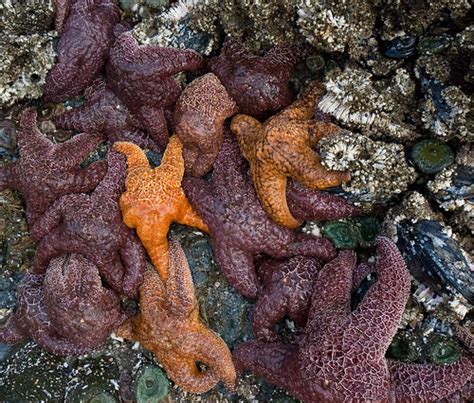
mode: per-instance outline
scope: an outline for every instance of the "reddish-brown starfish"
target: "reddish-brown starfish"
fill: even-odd
[[[236,375],[231,355],[224,341],[202,323],[199,318],[199,309],[195,295],[191,274],[184,252],[177,241],[171,241],[169,248],[169,269],[166,281],[162,281],[157,273],[153,271],[146,272],[144,284],[140,287],[140,314],[124,323],[117,331],[118,335],[127,339],[139,341],[146,348],[152,351],[166,370],[167,374],[178,386],[191,393],[204,393],[213,387],[221,379],[229,389],[233,389]],[[206,366],[206,370],[200,370],[197,365],[198,361]]]

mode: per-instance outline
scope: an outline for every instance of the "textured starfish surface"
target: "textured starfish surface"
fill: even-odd
[[[46,275],[28,274],[23,278],[18,290],[18,300],[16,311],[4,327],[0,328],[0,343],[16,343],[27,337],[31,338],[43,348],[48,351],[58,355],[80,355],[88,353],[100,346],[114,329],[118,326],[127,318],[121,307],[119,298],[113,291],[102,286],[101,281],[97,267],[81,255],[72,254],[59,256],[51,260]]]
[[[255,255],[261,253],[278,258],[300,255],[315,256],[326,262],[335,256],[335,250],[330,241],[326,239],[302,234],[275,224],[268,216],[260,205],[250,179],[246,173],[245,161],[241,156],[237,142],[228,132],[215,162],[211,183],[199,178],[184,178],[183,187],[192,205],[209,227],[216,260],[227,279],[240,293],[249,298],[255,298],[259,290],[259,284],[254,263]]]
[[[209,172],[221,147],[223,139],[223,125],[225,120],[238,112],[237,106],[217,77],[211,72],[191,82],[182,93],[175,107],[175,113],[176,135],[182,140],[186,172],[194,176],[200,177]]]
[[[164,112],[164,108],[174,105],[181,92],[180,87],[172,76],[181,72],[200,69],[205,66],[205,62],[197,52],[187,49],[166,48],[157,46],[140,46],[130,32],[124,32],[119,36],[111,50],[106,69],[107,81],[110,87],[136,116],[142,121],[153,140],[161,147],[165,147],[168,140],[168,132]]]
[[[306,188],[299,183],[293,180],[289,180],[286,192],[286,196],[289,209],[294,218],[300,221],[323,221],[354,217],[362,214],[362,210],[342,198],[326,192]]]
[[[170,225],[174,221],[184,225],[195,227],[207,233],[208,228],[191,206],[181,186],[184,173],[184,160],[182,154],[182,144],[177,136],[172,136],[161,161],[161,165],[155,169],[151,168],[144,152],[134,144],[126,142],[117,142],[114,146],[116,150],[126,155],[128,164],[128,174],[126,180],[126,190],[120,198],[120,206],[125,224],[131,228],[136,228],[138,234],[161,278],[166,282],[168,267],[168,244],[167,235]]]
[[[340,185],[343,180],[348,180],[349,176],[345,173],[327,170],[321,165],[319,157],[312,149],[321,138],[340,132],[340,128],[331,123],[315,121],[310,118],[314,115],[315,106],[323,91],[322,85],[313,83],[302,97],[281,112],[262,123],[247,115],[236,115],[232,121],[231,128],[238,140],[242,152],[250,165],[252,177],[257,194],[263,207],[276,223],[291,228],[295,228],[301,224],[291,213],[288,207],[286,196],[287,177],[291,177],[310,189],[322,189],[334,186]]]
[[[71,0],[53,0],[53,6],[55,17],[55,28],[58,33],[62,33],[63,27],[70,10],[71,4]]]
[[[253,314],[253,330],[257,339],[270,342],[279,340],[275,329],[278,322],[287,317],[300,326],[305,326],[308,315],[309,304],[318,273],[321,268],[319,261],[315,258],[296,256],[284,261],[272,260],[265,261],[257,270],[262,283],[262,289],[255,304]]]
[[[242,44],[233,39],[227,39],[222,48],[220,55],[209,62],[209,66],[212,72],[218,77],[232,97],[237,103],[242,113],[260,118],[265,117],[269,114],[278,111],[292,102],[293,96],[288,83],[290,75],[303,55],[302,49],[293,45],[282,45],[274,47],[263,57],[256,56],[246,51]]]
[[[83,106],[73,109],[55,117],[55,123],[58,128],[78,131],[83,132],[99,132],[105,135],[111,143],[119,141],[128,141],[137,144],[140,148],[150,149],[156,152],[159,151],[159,147],[151,140],[140,120],[134,117],[123,102],[107,86],[103,79],[97,79],[85,90],[85,102]]]
[[[71,5],[69,15],[62,29],[62,33],[58,46],[58,61],[51,71],[47,75],[44,87],[44,96],[47,101],[61,102],[73,96],[80,94],[86,87],[90,85],[104,65],[114,38],[113,31],[114,27],[119,21],[119,10],[114,0],[77,0]],[[56,23],[62,23],[58,20],[64,17],[56,14]],[[63,6],[69,3],[62,0]]]
[[[468,357],[464,356],[456,363],[441,366],[395,362],[385,359],[385,353],[397,329],[410,291],[410,276],[399,252],[390,240],[382,237],[377,240],[377,260],[373,268],[377,276],[377,281],[368,291],[361,303],[351,313],[350,306],[356,255],[351,251],[340,252],[337,258],[325,265],[318,275],[304,335],[294,344],[253,340],[238,346],[234,353],[234,362],[238,371],[250,369],[270,382],[285,388],[295,397],[306,402],[323,401],[333,402],[338,401],[406,401],[429,401],[444,398],[467,383],[472,375],[474,365]]]
[[[234,387],[236,375],[230,352],[222,339],[203,324],[199,318],[199,309],[195,294],[190,270],[184,253],[177,241],[171,241],[169,252],[169,273],[166,281],[162,281],[157,273],[151,270],[146,272],[144,284],[140,287],[140,315],[131,318],[119,328],[117,334],[127,339],[139,341],[146,348],[152,351],[157,357],[169,376],[178,386],[191,393],[202,393],[208,391],[221,379],[230,390]],[[198,361],[206,366],[206,370],[200,370],[197,365]]]
[[[108,173],[91,194],[86,193],[66,195],[59,199],[37,220],[32,228],[31,233],[35,239],[40,240],[35,259],[34,271],[39,274],[44,273],[52,257],[68,252],[79,253],[85,256],[97,266],[101,275],[115,291],[132,298],[138,295],[138,287],[142,283],[146,264],[145,253],[138,239],[123,223],[118,202],[120,196],[124,189],[124,183],[126,172],[125,160],[123,156],[111,150],[108,157]]]
[[[18,142],[20,157],[16,162],[0,167],[0,191],[11,188],[19,191],[25,200],[27,217],[30,228],[55,200],[66,194],[92,191],[105,174],[107,169],[105,161],[99,161],[90,165],[85,169],[81,169],[79,165],[94,149],[103,140],[99,134],[80,134],[61,144],[55,145],[38,130],[36,123],[36,110],[26,110],[21,117]]]

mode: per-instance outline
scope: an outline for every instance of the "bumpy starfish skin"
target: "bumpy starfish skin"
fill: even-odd
[[[58,46],[58,62],[48,74],[44,88],[44,96],[47,101],[61,102],[73,96],[80,94],[86,87],[90,85],[104,65],[114,38],[113,31],[114,27],[119,21],[119,10],[114,0],[76,0],[72,5],[66,22],[62,28],[62,33]]]
[[[322,85],[312,84],[308,90],[301,98],[279,113],[262,123],[247,115],[238,115],[233,118],[231,128],[237,138],[244,157],[249,161],[254,185],[260,201],[265,210],[276,223],[294,229],[302,223],[293,217],[288,207],[286,199],[286,191],[287,177],[291,177],[311,189],[322,189],[338,185],[344,180],[349,179],[348,175],[342,172],[328,171],[321,165],[319,158],[312,149],[322,137],[337,133],[342,130],[331,123],[311,121],[317,100],[321,96],[323,89]]]
[[[63,27],[70,10],[72,0],[53,0],[53,5],[55,16],[55,28],[58,33],[62,33]]]
[[[97,268],[82,255],[63,255],[52,260],[45,275],[27,274],[23,279],[18,291],[18,301],[16,311],[4,327],[0,328],[0,343],[17,343],[25,338],[30,337],[44,349],[58,355],[80,355],[88,353],[97,348],[104,342],[111,332],[127,318],[121,307],[119,298],[113,291],[103,288]]]
[[[354,217],[361,214],[362,210],[343,199],[332,194],[321,191],[314,190],[306,188],[299,183],[293,180],[289,180],[286,192],[286,196],[289,209],[294,218],[300,221],[323,221]]]
[[[209,227],[216,260],[227,279],[240,293],[249,298],[255,298],[259,290],[259,284],[254,264],[254,255],[261,253],[278,258],[300,255],[315,256],[326,262],[335,256],[335,250],[331,243],[326,239],[301,234],[273,223],[260,205],[250,180],[246,174],[245,162],[241,156],[237,142],[227,133],[224,139],[223,145],[214,164],[214,169],[210,183],[198,178],[184,178],[183,187],[192,205]]]
[[[318,275],[304,336],[295,345],[286,345],[279,342],[269,343],[255,340],[245,343],[234,350],[234,362],[238,371],[248,368],[273,383],[285,388],[297,398],[306,402],[323,401],[394,401],[410,401],[409,390],[418,381],[417,401],[427,401],[431,398],[442,399],[461,387],[470,379],[474,366],[466,356],[456,363],[442,366],[395,363],[385,360],[385,353],[397,329],[410,291],[410,276],[399,252],[390,240],[382,237],[377,240],[377,261],[373,268],[377,276],[377,282],[370,288],[362,301],[353,312],[349,311],[356,256],[353,251],[341,251],[337,258],[325,265]]]
[[[136,116],[142,120],[149,134],[158,145],[164,148],[168,140],[168,132],[163,108],[173,106],[182,91],[172,76],[181,72],[200,69],[206,64],[198,53],[189,49],[164,48],[157,46],[140,46],[130,32],[124,32],[119,36],[110,52],[109,59],[106,68],[107,81],[110,87]]]
[[[182,93],[175,107],[175,113],[176,135],[182,140],[186,172],[197,177],[201,177],[210,171],[222,144],[223,138],[223,126],[224,120],[238,112],[237,106],[218,79],[214,74],[209,73],[191,82]]]
[[[136,228],[138,234],[154,265],[160,274],[162,279],[166,282],[168,263],[168,244],[167,235],[170,225],[174,221],[184,225],[195,227],[203,231],[208,232],[207,226],[192,208],[181,187],[181,183],[184,173],[184,160],[182,154],[182,144],[176,136],[172,136],[163,156],[160,167],[152,169],[143,151],[135,144],[124,142],[117,142],[114,146],[116,150],[126,155],[128,164],[128,174],[126,180],[126,190],[120,198],[120,206],[125,224],[131,228]]]
[[[212,388],[221,379],[229,389],[233,389],[236,375],[230,352],[223,340],[209,329],[200,321],[198,304],[196,299],[190,270],[185,255],[178,242],[171,240],[169,254],[169,274],[166,281],[162,281],[156,271],[147,271],[144,282],[140,289],[140,314],[130,319],[119,328],[117,334],[127,339],[139,341],[146,348],[152,351],[166,370],[167,374],[178,386],[191,393],[203,393]],[[197,367],[197,361],[208,367],[202,371]]]
[[[35,239],[40,240],[35,259],[34,271],[39,274],[45,271],[52,257],[68,252],[80,253],[97,265],[101,274],[112,288],[118,292],[132,298],[137,296],[139,286],[142,282],[146,264],[145,253],[139,241],[131,231],[123,223],[118,202],[120,196],[124,189],[126,170],[124,156],[110,150],[108,158],[108,173],[91,194],[73,194],[64,196],[55,202],[34,224],[31,233]]]
[[[121,101],[106,85],[102,79],[97,79],[85,90],[85,104],[82,106],[63,113],[55,118],[55,122],[56,126],[62,129],[74,130],[84,132],[99,132],[104,134],[111,143],[119,141],[127,141],[132,142],[143,148],[159,151],[159,147],[152,141],[145,131],[144,127],[139,120],[132,115],[128,109]]]
[[[209,66],[212,72],[218,77],[232,97],[237,103],[242,113],[260,118],[277,111],[291,103],[293,96],[288,83],[290,75],[303,54],[301,49],[292,45],[282,45],[272,48],[263,58],[247,52],[239,42],[229,38],[223,45],[220,56],[210,61]]]
[[[304,326],[308,317],[309,303],[319,270],[321,266],[317,259],[307,257],[297,256],[285,261],[266,261],[259,267],[258,272],[262,282],[262,288],[255,305],[253,313],[253,330],[257,339],[267,341],[277,341],[278,337],[275,328],[276,324],[286,316],[300,326]]]
[[[64,195],[91,191],[103,177],[107,170],[105,161],[95,162],[85,169],[81,169],[79,165],[94,149],[103,140],[99,134],[80,134],[63,143],[56,145],[46,138],[38,129],[36,123],[36,110],[26,110],[21,117],[20,128],[18,136],[18,142],[20,157],[16,162],[0,167],[0,191],[10,188],[20,191],[25,201],[27,218],[30,228],[55,200]]]

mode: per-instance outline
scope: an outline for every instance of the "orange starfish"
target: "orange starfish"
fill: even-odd
[[[249,161],[254,186],[259,199],[266,212],[276,223],[291,228],[295,228],[301,224],[291,213],[286,202],[286,189],[287,177],[291,177],[311,189],[321,189],[340,185],[342,181],[350,179],[347,173],[326,170],[321,164],[318,155],[311,149],[318,143],[321,138],[338,133],[342,130],[334,124],[311,119],[314,114],[315,106],[323,91],[322,84],[312,84],[308,90],[302,97],[286,108],[263,123],[247,115],[236,115],[232,120],[231,128],[237,139],[243,155]]]
[[[165,369],[168,375],[178,386],[191,393],[204,393],[213,387],[221,379],[229,389],[234,389],[236,375],[230,352],[224,341],[201,322],[199,318],[199,312],[190,270],[184,253],[178,242],[174,240],[170,243],[169,256],[169,274],[166,282],[161,280],[157,273],[150,270],[146,272],[145,279],[140,288],[140,314],[127,320],[116,332],[120,337],[140,342],[142,346],[152,351],[156,356]],[[197,362],[203,363],[207,367],[203,370],[198,368]]]
[[[181,184],[184,173],[184,162],[181,142],[176,136],[172,136],[162,158],[160,166],[156,168],[151,168],[145,153],[135,144],[127,142],[117,142],[114,146],[115,150],[126,155],[128,164],[128,172],[126,180],[126,191],[120,196],[120,206],[125,224],[131,228],[135,228],[153,263],[164,282],[167,278],[168,256],[168,244],[167,235],[170,225],[173,221],[197,228],[202,231],[208,232],[207,226],[198,215],[191,206],[182,189]]]

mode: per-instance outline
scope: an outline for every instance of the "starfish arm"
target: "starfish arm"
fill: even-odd
[[[254,186],[258,197],[262,206],[273,221],[282,226],[290,228],[296,228],[302,223],[293,217],[289,209],[286,198],[286,189],[287,177],[279,173],[269,164],[262,164],[252,170]]]
[[[471,333],[465,328],[458,324],[455,327],[455,334],[456,336],[467,349],[471,354],[474,354],[474,335]]]
[[[38,242],[48,234],[52,232],[54,228],[58,227],[61,222],[65,209],[65,207],[69,204],[68,201],[75,199],[74,195],[66,195],[59,199],[48,208],[43,215],[38,218],[34,223],[30,230],[31,236]]]
[[[261,293],[254,307],[253,314],[253,330],[256,338],[263,341],[272,342],[278,341],[278,337],[275,326],[282,319],[287,315],[287,306],[288,302],[286,298],[279,295],[281,290],[278,289],[272,290],[268,293]]]
[[[118,256],[114,256],[114,258],[105,261],[93,255],[85,254],[88,259],[96,263],[100,273],[101,277],[105,279],[110,288],[123,295],[131,296],[126,292],[131,290],[125,290],[124,287],[125,268],[122,263]]]
[[[208,370],[202,371],[198,368],[195,360],[191,358],[181,356],[177,353],[172,351],[167,351],[165,356],[159,357],[159,361],[163,366],[169,378],[180,387],[188,392],[197,394],[206,392],[215,386],[219,380],[214,372]]]
[[[105,175],[107,171],[107,166],[106,161],[102,160],[93,163],[84,169],[80,169],[78,168],[75,172],[74,180],[69,183],[61,183],[61,188],[63,193],[82,193],[91,192]]]
[[[146,261],[143,248],[141,244],[135,236],[129,231],[124,244],[120,250],[120,256],[125,269],[125,274],[123,278],[122,288],[125,294],[131,298],[135,298],[137,294],[139,285],[143,283],[144,275],[146,268]]]
[[[236,374],[231,354],[225,342],[215,333],[204,326],[201,326],[196,333],[191,334],[192,348],[192,353],[197,361],[198,361],[206,366],[206,372],[209,371],[215,374],[217,379],[221,379],[229,390],[233,390],[235,386]]]
[[[143,106],[140,110],[140,114],[143,120],[144,125],[146,129],[150,136],[154,141],[160,148],[165,148],[168,142],[169,136],[166,118],[165,117],[163,107],[156,108],[149,106]]]
[[[54,228],[42,238],[37,248],[34,261],[33,272],[37,274],[44,274],[46,271],[50,261],[54,257],[66,252],[73,252],[72,248],[73,244],[69,244],[61,232],[59,227]]]
[[[52,334],[49,332],[42,330],[38,330],[32,337],[37,344],[45,350],[56,355],[63,356],[77,356],[89,353],[95,349],[89,347],[81,346],[56,334]]]
[[[227,245],[224,240],[222,243],[215,243],[214,250],[216,260],[223,273],[229,281],[232,286],[241,294],[246,297],[252,299],[256,298],[259,290],[259,284],[254,264],[252,253]]]
[[[221,51],[221,53],[225,55],[225,58],[227,58],[233,62],[244,62],[250,59],[255,59],[253,60],[259,59],[255,55],[248,53],[245,48],[240,41],[228,37],[225,41]]]
[[[271,343],[256,340],[252,340],[236,347],[233,352],[233,361],[238,374],[242,373],[246,369],[250,370],[258,376],[263,378],[268,382],[283,388],[287,390],[296,397],[299,395],[295,393],[301,386],[304,381],[299,366],[298,351],[297,346],[289,344],[284,344],[279,342]]]
[[[334,220],[358,216],[362,213],[361,209],[357,207],[340,197],[320,191],[307,189],[296,181],[289,180],[286,192],[288,205],[290,210],[296,219],[301,220],[319,221]]]
[[[26,109],[22,114],[20,120],[20,129],[18,135],[18,146],[21,150],[23,149],[34,148],[35,151],[40,153],[49,151],[53,145],[51,141],[47,139],[45,135],[41,133],[37,127],[37,112],[33,109]]]
[[[129,174],[131,170],[137,168],[150,169],[150,165],[148,160],[145,154],[142,149],[135,144],[128,142],[116,142],[114,145],[114,149],[119,152],[125,155],[127,159],[128,169]]]
[[[187,199],[185,199],[184,206],[182,206],[182,215],[176,219],[177,222],[183,225],[194,227],[205,233],[209,233],[209,229],[202,219],[193,208]]]
[[[316,334],[326,327],[329,323],[344,320],[350,312],[350,304],[352,281],[352,274],[356,264],[357,255],[352,251],[341,251],[336,258],[326,264],[318,274],[316,283],[311,300],[311,306],[306,327],[308,335]]]
[[[387,238],[381,236],[377,241],[377,259],[374,270],[377,274],[377,281],[367,292],[363,300],[353,312],[350,317],[350,324],[359,334],[363,334],[377,345],[377,353],[382,357],[388,348],[400,322],[410,291],[410,276],[403,259],[395,244]],[[372,318],[378,318],[375,322]]]
[[[160,153],[162,149],[152,140],[146,132],[138,129],[134,130],[124,130],[114,136],[109,136],[109,140],[111,143],[120,142],[129,142],[133,143],[137,145],[141,148],[150,150],[156,153]]]
[[[99,201],[101,199],[113,201],[114,205],[124,190],[124,183],[126,175],[126,166],[124,156],[112,150],[108,154],[107,164],[108,166],[107,172],[103,179],[97,186],[93,194]]]
[[[205,67],[205,62],[198,52],[188,49],[168,48],[149,46],[148,48],[152,57],[156,55],[156,62],[150,66],[150,71],[156,71],[159,76],[171,76],[184,71],[188,71],[197,70]]]
[[[299,99],[294,102],[288,107],[284,109],[278,114],[278,118],[287,118],[297,120],[308,120],[314,115],[315,109],[316,104],[318,103],[324,92],[324,86],[320,83],[316,82],[312,82],[308,87],[306,91]]]
[[[68,16],[71,4],[71,0],[53,0],[53,6],[55,17],[55,30],[61,35],[63,27]]]
[[[388,363],[391,376],[391,382],[397,401],[409,402],[430,401],[439,401],[446,398],[454,392],[460,389],[474,377],[474,364],[471,358],[463,355],[456,363],[442,365],[405,363],[392,360],[388,360]]]
[[[15,187],[14,174],[14,163],[9,163],[0,167],[0,192],[6,189]]]
[[[0,343],[9,344],[14,344],[19,342],[26,337],[18,326],[14,313],[8,320],[6,324],[0,327]]]
[[[189,266],[184,252],[178,241],[172,239],[169,243],[168,256],[169,256],[168,273],[166,281],[166,288],[168,299],[168,303],[172,311],[174,316],[185,317],[189,316],[189,314],[197,309],[197,302],[194,291],[194,286]]]
[[[284,70],[287,76],[289,76],[292,70],[301,59],[305,52],[303,47],[292,44],[282,44],[273,47],[268,51],[264,57],[265,61],[276,69]]]
[[[198,216],[204,218],[204,224],[213,220],[215,212],[215,200],[213,196],[213,190],[211,184],[203,179],[197,178],[185,177],[182,183],[183,189],[194,211],[196,211]]]
[[[96,105],[85,105],[73,109],[55,117],[54,120],[55,125],[59,128],[67,130],[74,130],[80,132],[87,132],[89,133],[99,131],[103,131],[105,124],[103,117],[103,115]]]
[[[183,178],[185,169],[184,160],[182,152],[183,147],[180,139],[174,134],[170,139],[170,140],[162,158],[161,163],[157,171],[154,172],[165,172],[171,175],[170,177],[179,187]],[[157,180],[162,180],[160,175]]]
[[[54,157],[64,162],[64,166],[69,167],[73,167],[80,164],[104,139],[102,135],[97,133],[83,133],[77,135],[65,142],[55,146]]]
[[[248,115],[239,114],[234,116],[231,122],[231,129],[237,140],[241,151],[247,161],[253,161],[255,157],[257,142],[260,139],[263,126],[259,121]]]
[[[294,242],[287,245],[287,254],[290,256],[295,256],[299,255],[312,257],[316,257],[324,262],[328,262],[336,256],[336,250],[332,244],[328,239],[321,237],[313,236],[301,233],[297,233]]]

